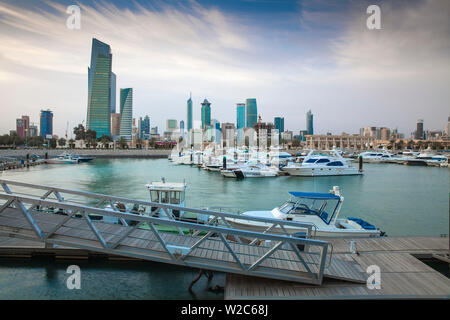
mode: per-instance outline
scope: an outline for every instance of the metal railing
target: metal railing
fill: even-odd
[[[327,254],[328,242],[310,239],[314,227],[309,224],[273,219],[246,216],[210,210],[196,209],[146,201],[54,187],[38,185],[0,179],[0,184],[5,192],[0,192],[0,216],[7,211],[12,221],[25,220],[32,233],[9,223],[0,223],[0,233],[20,237],[39,240],[51,244],[55,244],[126,256],[207,269],[317,284],[322,282]],[[82,235],[87,231],[81,227],[71,227],[74,221],[85,221],[91,234],[90,243],[76,235],[76,231]],[[265,227],[258,231],[247,230],[231,223],[237,220],[245,221],[247,225],[258,223]],[[176,216],[175,211],[208,217],[202,220],[185,220],[180,216]],[[293,228],[306,231],[305,238],[293,237],[288,231]],[[117,223],[111,232],[111,223],[104,222],[106,217],[116,219]],[[144,247],[130,245],[130,240],[146,242]],[[132,205],[133,209],[124,211],[126,204]],[[49,214],[50,209],[61,214]],[[170,228],[175,232],[168,233],[166,228]],[[70,235],[65,230],[71,230],[75,233]],[[12,191],[13,186],[21,190]],[[155,212],[164,215],[156,217]],[[68,201],[67,197],[76,197]],[[98,221],[93,219],[98,217],[102,218]]]

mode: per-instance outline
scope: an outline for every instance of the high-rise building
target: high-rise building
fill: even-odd
[[[200,104],[202,105],[201,110],[202,129],[206,129],[206,128],[211,126],[211,103],[206,99],[205,98],[203,103]]]
[[[423,123],[425,122],[421,119],[420,118],[417,122],[417,125],[414,138],[420,140],[422,140],[424,137],[424,128]]]
[[[38,126],[34,124],[30,124],[29,131],[29,135],[30,137],[34,137],[38,136],[39,132],[38,130]]]
[[[385,127],[381,127],[383,128],[380,128],[380,139],[385,141],[389,140],[391,134],[390,133],[390,129]]]
[[[112,71],[111,73],[111,93],[110,100],[111,106],[110,111],[111,113],[115,113],[116,111],[116,76]]]
[[[53,112],[48,109],[46,110],[41,110],[40,117],[40,136],[44,138],[45,140],[47,137],[47,135],[53,135]]]
[[[284,132],[284,117],[275,117],[274,120],[275,129],[277,129],[279,134],[279,138],[281,139],[281,133]]]
[[[193,127],[193,113],[192,104],[191,93],[190,96],[188,100],[187,101],[187,131],[189,132]]]
[[[257,123],[258,119],[257,106],[256,99],[252,98],[253,99],[248,99],[247,98],[245,107],[246,127],[248,128],[253,128],[256,123]]]
[[[184,135],[185,124],[184,120],[181,120],[180,123],[180,133],[183,137]]]
[[[449,138],[450,136],[450,115],[448,118],[448,122],[446,128],[446,134]]]
[[[306,115],[306,127],[307,133],[308,135],[312,135],[314,134],[313,123],[313,115],[311,111],[312,110],[309,110]]]
[[[119,136],[120,134],[120,113],[111,113],[111,136]]]
[[[16,131],[18,136],[22,138],[25,138],[26,136],[30,136],[29,128],[30,126],[30,120],[29,116],[22,116],[21,118],[17,119],[16,120]]]
[[[166,122],[166,131],[169,132],[173,132],[179,129],[178,126],[178,121],[174,119],[167,119]]]
[[[243,128],[246,126],[245,117],[245,104],[243,103],[237,103],[236,108],[237,117],[236,120],[236,128],[239,129]]]
[[[132,132],[133,120],[132,116],[133,102],[133,88],[125,88],[120,90],[120,136],[125,138],[131,140],[132,136]]]
[[[88,68],[88,98],[87,119],[86,123],[88,129],[96,131],[97,138],[98,137],[111,134],[111,118],[110,114],[113,108],[112,100],[112,96],[116,94],[111,91],[115,91],[115,76],[111,73],[112,57],[110,46],[94,38],[92,41],[91,62]]]
[[[142,121],[141,128],[141,138],[146,139],[146,140],[150,138],[150,119],[148,115],[146,115]]]

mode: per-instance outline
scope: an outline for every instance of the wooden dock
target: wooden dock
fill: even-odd
[[[382,238],[355,240],[358,254],[350,253],[350,239],[332,240],[334,255],[353,263],[366,277],[370,276],[366,272],[368,266],[375,265],[380,266],[381,276],[381,289],[370,289],[364,284],[358,284],[340,281],[325,279],[321,286],[317,286],[283,281],[240,276],[228,273],[225,290],[225,299],[355,299],[450,299],[450,279],[432,268],[417,258],[431,258],[435,255],[443,256],[449,253],[449,239],[445,237],[434,238],[430,237],[387,237]]]

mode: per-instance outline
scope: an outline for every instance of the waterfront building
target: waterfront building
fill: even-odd
[[[150,131],[150,134],[153,135],[158,135],[158,127],[156,126],[154,127],[152,127]]]
[[[302,141],[302,142],[306,141],[307,130],[300,130],[299,135],[300,141]]]
[[[138,137],[142,139],[147,140],[150,138],[150,119],[147,114],[144,118],[140,117],[138,123]]]
[[[30,137],[34,137],[38,136],[39,132],[38,130],[38,126],[34,124],[31,124],[29,128],[29,135]]]
[[[356,135],[350,135],[344,134],[342,135],[306,135],[306,148],[324,150],[330,150],[334,147],[344,149],[342,148],[347,148],[363,150],[374,146],[376,142],[376,137]]]
[[[190,96],[188,100],[187,101],[187,132],[189,132],[193,127],[193,115],[192,102],[191,93]]]
[[[291,131],[286,131],[281,133],[281,139],[285,141],[286,142],[291,142],[293,139],[293,132]]]
[[[184,120],[181,120],[180,123],[180,134],[184,139],[185,133],[185,124]]]
[[[29,136],[29,132],[30,120],[29,116],[22,116],[21,118],[17,119],[16,120],[16,131],[18,136],[22,138],[24,138],[27,136]]]
[[[390,136],[390,129],[385,127],[381,127],[383,128],[380,128],[380,139],[384,141],[385,141],[389,140]]]
[[[215,134],[215,141],[217,145],[220,145],[221,143],[222,135],[221,124],[220,122],[216,120],[215,124],[214,122]]]
[[[236,129],[240,129],[245,127],[246,126],[245,117],[245,109],[246,111],[245,104],[243,103],[237,103],[236,108],[236,115],[237,113],[236,120]]]
[[[415,133],[414,137],[416,140],[420,140],[424,139],[424,128],[423,123],[425,122],[421,119],[420,118],[417,122],[416,130]]]
[[[222,123],[221,126],[221,133],[222,137],[221,141],[224,148],[229,147],[234,147],[235,135],[236,128],[234,123]]]
[[[48,135],[52,136],[53,134],[53,112],[48,109],[46,110],[41,110],[40,117],[40,136],[46,139]]]
[[[254,129],[256,133],[256,138],[257,146],[261,148],[271,147],[271,141],[269,141],[269,137],[271,139],[273,133],[275,129],[275,128],[274,124],[270,123],[262,122],[261,116],[258,117],[258,122],[254,125]],[[278,145],[278,142],[274,144],[274,145]],[[278,131],[276,131],[278,137]]]
[[[252,98],[246,100],[245,109],[245,115],[246,127],[249,128],[253,128],[255,124],[256,124],[258,119],[257,106],[256,99]]]
[[[86,126],[88,130],[95,130],[97,137],[111,134],[111,117],[110,115],[113,108],[112,100],[112,96],[116,94],[111,91],[115,91],[115,76],[113,76],[111,71],[112,61],[112,56],[110,46],[94,38],[92,41],[92,46],[90,67],[88,67],[88,101]],[[130,129],[130,136],[131,134],[131,127]]]
[[[205,98],[203,103],[201,103],[201,115],[202,125],[202,129],[206,129],[206,128],[211,126],[211,103],[206,99]]]
[[[111,104],[110,113],[116,113],[116,76],[112,71],[111,73],[111,89],[110,102]]]
[[[166,122],[166,131],[170,132],[177,131],[179,129],[178,126],[178,121],[174,119],[167,119]]]
[[[313,115],[311,111],[312,110],[309,110],[306,115],[306,128],[308,135],[312,135],[314,134],[313,119]]]
[[[120,135],[120,113],[111,113],[111,136],[115,137]]]
[[[281,139],[281,135],[284,131],[284,117],[275,117],[274,120],[275,129],[277,129],[279,134],[279,136]]]
[[[133,88],[121,88],[120,91],[120,128],[119,135],[127,140],[132,140],[132,136],[133,120],[132,116],[133,110]]]

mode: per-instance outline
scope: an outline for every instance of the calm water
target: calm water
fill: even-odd
[[[212,173],[193,167],[176,165],[164,159],[98,159],[90,163],[74,166],[41,165],[22,171],[8,171],[1,174],[2,178],[107,194],[149,200],[149,195],[144,184],[165,177],[167,181],[180,182],[185,179],[188,185],[186,200],[189,207],[227,206],[238,207],[249,210],[270,209],[280,204],[288,198],[288,191],[326,192],[336,185],[340,187],[345,200],[341,212],[341,217],[357,216],[372,223],[391,236],[438,236],[443,233],[448,233],[449,219],[449,170],[445,168],[425,167],[415,167],[392,164],[364,164],[364,176],[324,177],[309,178],[284,176],[275,178],[234,180],[222,178],[218,173]],[[193,298],[186,290],[190,281],[195,277],[196,271],[148,263],[144,269],[124,265],[111,269],[109,265],[94,264],[87,267],[93,292],[67,293],[68,289],[55,289],[56,283],[60,282],[64,268],[43,263],[36,265],[23,264],[12,265],[2,262],[0,266],[0,287],[8,287],[6,297],[22,297],[23,291],[31,287],[42,293],[39,297],[48,298],[132,298],[165,299],[173,296],[177,298]],[[197,283],[202,299],[222,297],[204,290],[204,285]],[[18,282],[22,281],[23,286],[11,286],[11,273]],[[5,291],[0,289],[0,298],[4,298]]]

